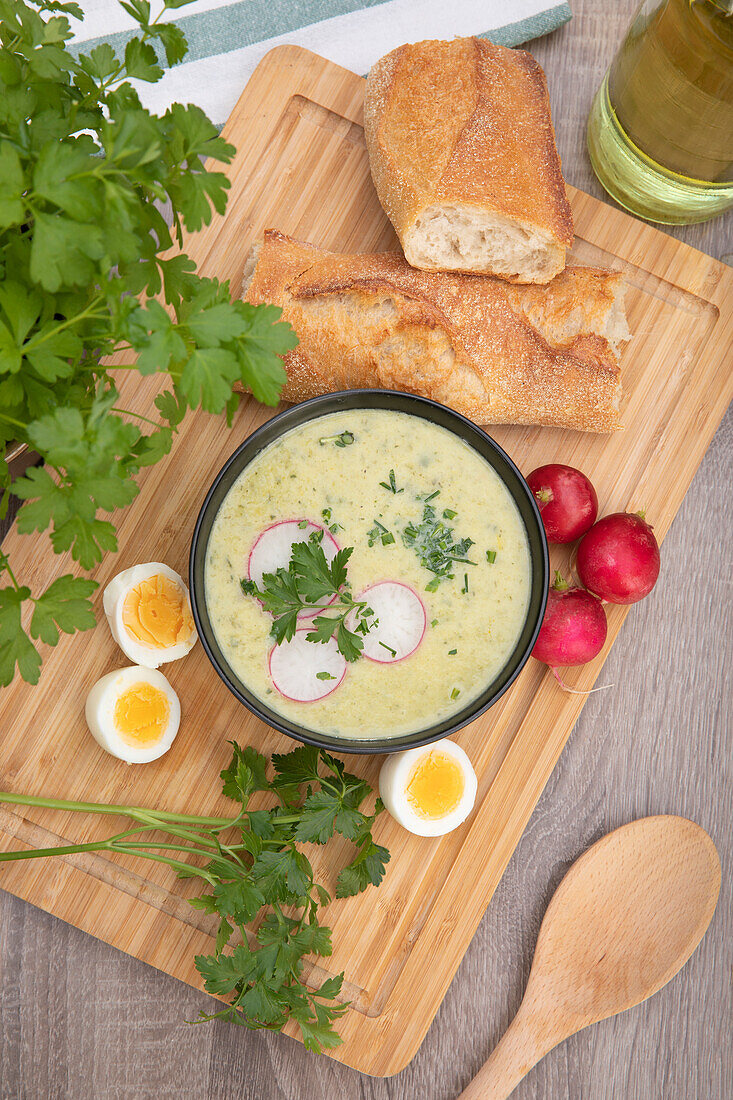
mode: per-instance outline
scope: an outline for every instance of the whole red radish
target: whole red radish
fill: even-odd
[[[548,540],[554,543],[569,543],[579,538],[591,528],[596,519],[598,511],[597,495],[589,479],[580,471],[573,467],[560,464],[548,464],[535,469],[527,478],[527,482],[536,500],[543,522]]]
[[[590,593],[578,587],[572,587],[556,572],[555,582],[550,588],[543,622],[531,655],[552,667],[581,665],[590,661],[599,653],[606,639],[607,631],[607,621],[602,602]]]
[[[581,581],[589,590],[607,602],[630,605],[648,595],[656,583],[660,569],[660,557],[658,544],[651,528],[641,515],[630,513],[614,513],[599,520],[584,537],[578,546],[576,568]]]

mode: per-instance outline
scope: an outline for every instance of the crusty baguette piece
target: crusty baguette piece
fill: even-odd
[[[483,39],[465,38],[451,41],[428,41],[402,46],[378,61],[368,75],[365,97],[365,132],[372,176],[380,202],[394,226],[409,264],[423,270],[454,270],[492,274],[520,283],[547,283],[564,268],[566,249],[573,243],[573,225],[554,137],[544,71],[529,53],[499,47]]]
[[[268,229],[245,263],[243,292],[248,302],[278,304],[299,337],[299,345],[284,358],[288,379],[282,398],[295,402],[325,393],[357,388],[383,388],[419,394],[449,406],[479,423],[540,424],[600,432],[619,429],[620,374],[615,351],[618,342],[629,337],[622,305],[623,277],[619,272],[570,266],[547,287],[521,287],[493,277],[417,272],[398,253],[338,255],[292,239],[277,231]]]

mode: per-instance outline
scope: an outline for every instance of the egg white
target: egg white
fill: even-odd
[[[464,822],[474,806],[477,790],[477,777],[469,758],[462,748],[447,738],[425,746],[388,755],[382,767],[379,776],[379,792],[386,809],[395,820],[413,834],[424,837],[437,837],[452,831]],[[440,818],[430,819],[418,815],[411,806],[406,793],[406,788],[411,771],[419,759],[436,750],[441,751],[455,760],[461,770],[464,781],[464,790],[458,805],[449,813]]]
[[[177,695],[164,675],[159,670],[138,666],[132,666],[111,672],[103,677],[93,686],[86,700],[85,715],[90,732],[101,747],[112,755],[130,764],[146,763],[159,758],[170,748],[179,728],[181,712],[180,703]],[[117,730],[114,718],[115,705],[120,695],[132,685],[142,681],[161,690],[166,696],[169,706],[169,716],[167,725],[158,741],[144,746],[136,747],[127,743]]]
[[[114,639],[128,658],[135,663],[150,668],[157,668],[161,665],[181,658],[188,654],[198,638],[195,627],[189,640],[169,647],[149,646],[132,637],[124,624],[123,617],[125,599],[129,591],[141,582],[161,573],[177,585],[185,594],[186,599],[190,605],[188,589],[180,575],[164,563],[150,562],[131,567],[117,575],[105,588],[103,598],[103,607]]]

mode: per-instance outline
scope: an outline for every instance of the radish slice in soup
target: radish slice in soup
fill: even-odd
[[[338,545],[328,530],[310,521],[295,519],[276,523],[264,530],[255,542],[250,552],[248,563],[248,578],[261,588],[264,573],[274,573],[280,567],[287,569],[290,562],[292,546],[296,543],[307,541],[314,532],[323,531],[323,538],[321,544],[327,561],[331,561],[339,549]]]
[[[275,687],[280,694],[295,702],[310,702],[327,697],[341,684],[346,671],[346,662],[333,639],[325,644],[306,640],[307,628],[296,631],[291,640],[274,646],[269,657],[270,676]]]
[[[378,663],[394,663],[411,655],[421,643],[426,627],[426,613],[422,601],[412,588],[402,582],[384,581],[367,588],[358,599],[366,601],[378,621],[364,638],[364,655]]]

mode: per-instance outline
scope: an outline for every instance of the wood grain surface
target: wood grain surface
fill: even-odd
[[[487,1061],[460,1096],[458,1100],[506,1100],[529,1071],[547,1052],[580,1030],[636,1006],[666,985],[691,957],[708,928],[714,914],[721,887],[722,871],[717,849],[708,833],[693,821],[677,815],[661,814],[641,817],[605,834],[575,861],[553,895],[542,920],[528,982],[520,1008]]]
[[[634,611],[604,672],[614,689],[591,698],[422,1049],[407,1071],[388,1081],[372,1080],[324,1060],[310,1058],[290,1040],[219,1027],[187,1028],[204,997],[7,896],[2,896],[2,1030],[0,1034],[0,1095],[8,1097],[293,1097],[448,1097],[458,1092],[488,1053],[518,1005],[542,911],[564,868],[594,839],[609,828],[647,812],[685,813],[709,830],[720,847],[725,876],[731,834],[730,711],[730,573],[724,551],[731,524],[722,493],[730,482],[733,427],[729,418],[718,435],[664,545],[664,576],[653,596]],[[729,878],[709,936],[682,975],[647,1005],[578,1036],[548,1058],[519,1088],[517,1097],[701,1097],[722,1100],[733,1092],[730,1034],[731,903]],[[601,196],[585,161],[582,132],[590,98],[634,5],[576,4],[573,24],[532,48],[547,70],[566,175],[571,182]],[[724,255],[733,249],[730,218],[676,234],[712,254]]]

